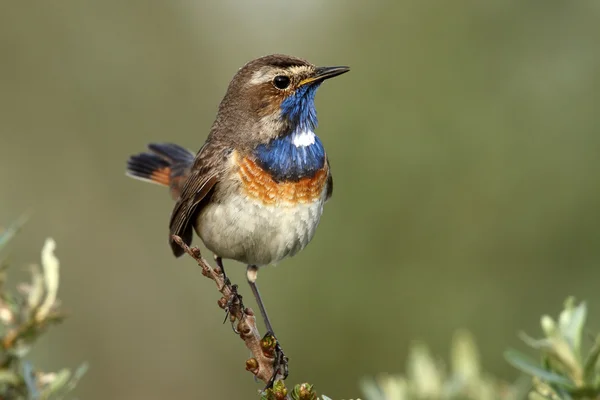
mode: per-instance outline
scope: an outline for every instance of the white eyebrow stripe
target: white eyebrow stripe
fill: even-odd
[[[254,72],[252,76],[247,84],[254,85],[260,84],[271,81],[276,75],[284,74],[289,76],[306,75],[312,71],[312,67],[303,65],[298,66],[294,66],[284,69],[276,68],[272,68],[267,66],[263,67],[258,70]]]
[[[251,78],[248,82],[248,84],[253,85],[261,84],[267,82],[271,81],[275,76],[277,74],[283,72],[278,70],[274,70],[268,67],[264,67],[254,72]]]
[[[288,70],[291,75],[303,75],[308,74],[312,71],[311,67],[303,65],[299,65],[301,66],[293,66],[288,68]]]

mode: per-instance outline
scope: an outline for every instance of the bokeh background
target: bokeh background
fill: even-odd
[[[517,375],[501,356],[506,346],[519,346],[518,330],[538,334],[541,313],[558,313],[567,294],[589,301],[593,329],[599,328],[600,236],[600,45],[600,3],[593,1],[363,1],[359,0],[307,1],[64,1],[56,2],[3,2],[0,8],[0,222],[5,226],[26,210],[35,212],[11,251],[16,273],[37,259],[45,236],[55,237],[62,266],[61,298],[70,318],[44,338],[31,356],[36,365],[52,370],[89,361],[91,368],[76,392],[81,399],[252,398],[260,387],[243,368],[248,352],[230,330],[216,304],[217,292],[190,259],[173,259],[167,244],[167,225],[172,203],[166,190],[124,177],[125,160],[151,141],[174,141],[196,151],[203,143],[230,78],[246,61],[270,53],[294,54],[320,65],[350,65],[353,71],[322,86],[317,97],[319,132],[333,166],[336,187],[315,239],[303,253],[261,273],[260,285],[276,329],[291,360],[290,382],[310,381],[331,398],[357,398],[359,378],[383,372],[401,372],[411,340],[425,340],[438,355],[446,356],[453,331],[465,327],[476,335],[486,370],[511,380]],[[241,285],[249,305],[254,305],[244,281],[244,267],[228,262],[230,276]]]

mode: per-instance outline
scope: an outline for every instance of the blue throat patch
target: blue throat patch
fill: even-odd
[[[269,172],[275,181],[297,181],[306,177],[313,177],[325,164],[325,150],[319,138],[315,135],[313,143],[306,146],[296,146],[293,142],[293,136],[305,132],[314,132],[317,126],[317,119],[314,98],[320,83],[303,85],[281,103],[281,115],[289,121],[292,128],[288,133],[271,141],[270,143],[257,146],[254,153],[260,166]]]

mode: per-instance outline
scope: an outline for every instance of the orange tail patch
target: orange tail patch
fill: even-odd
[[[155,155],[147,153],[142,153],[131,157],[128,161],[127,170],[127,175],[137,179],[141,180],[166,186],[169,186],[171,167],[169,162]]]
[[[148,145],[149,151],[133,155],[127,160],[127,175],[136,179],[169,187],[172,195],[174,198],[178,197],[180,190],[189,174],[189,170],[194,160],[195,154],[177,145],[169,143],[152,143]]]
[[[171,168],[169,167],[166,167],[156,170],[151,174],[150,179],[152,181],[155,183],[166,186],[169,186],[170,182],[170,178]]]

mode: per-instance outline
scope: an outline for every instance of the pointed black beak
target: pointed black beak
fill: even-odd
[[[299,86],[312,82],[321,81],[338,76],[347,72],[351,69],[346,66],[335,66],[333,67],[316,67],[314,75],[301,81]]]

